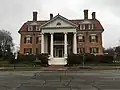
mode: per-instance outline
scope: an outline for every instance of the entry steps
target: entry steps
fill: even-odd
[[[53,58],[48,61],[49,65],[66,65],[67,64],[67,60],[64,58]]]

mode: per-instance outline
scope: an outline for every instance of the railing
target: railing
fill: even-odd
[[[64,41],[54,41],[54,45],[64,45]]]

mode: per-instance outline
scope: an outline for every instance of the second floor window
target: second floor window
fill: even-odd
[[[91,42],[98,42],[98,36],[96,35],[90,35],[89,40]]]
[[[85,42],[85,36],[81,35],[79,36],[78,37],[78,41],[83,42]]]
[[[32,43],[32,37],[24,37],[24,43]]]

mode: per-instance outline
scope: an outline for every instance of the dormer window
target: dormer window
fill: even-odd
[[[95,24],[92,24],[92,29],[96,28],[95,27]]]
[[[33,25],[33,30],[36,31],[36,25]]]
[[[61,25],[61,23],[59,22],[55,25]]]
[[[85,24],[85,29],[88,29],[89,25],[90,24]]]
[[[32,26],[29,26],[28,29],[28,31],[33,31],[33,30]]]
[[[33,25],[32,25],[28,27],[28,31],[40,31],[40,30],[39,26]]]
[[[36,31],[40,31],[40,30],[39,26],[36,26]]]
[[[89,31],[92,27],[92,24],[89,24]]]
[[[79,27],[80,30],[85,30],[85,24],[80,24]]]
[[[79,29],[82,30],[91,30],[95,29],[95,24],[81,24],[80,26],[79,24]]]

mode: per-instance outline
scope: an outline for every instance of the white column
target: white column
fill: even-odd
[[[42,33],[41,36],[41,53],[44,53],[44,33]]]
[[[76,54],[77,54],[77,40],[76,33],[72,33],[74,34],[73,39],[73,53]]]
[[[64,33],[64,57],[67,57],[67,33]]]
[[[50,55],[51,53],[51,58],[53,58],[53,33],[51,33],[51,52]]]

